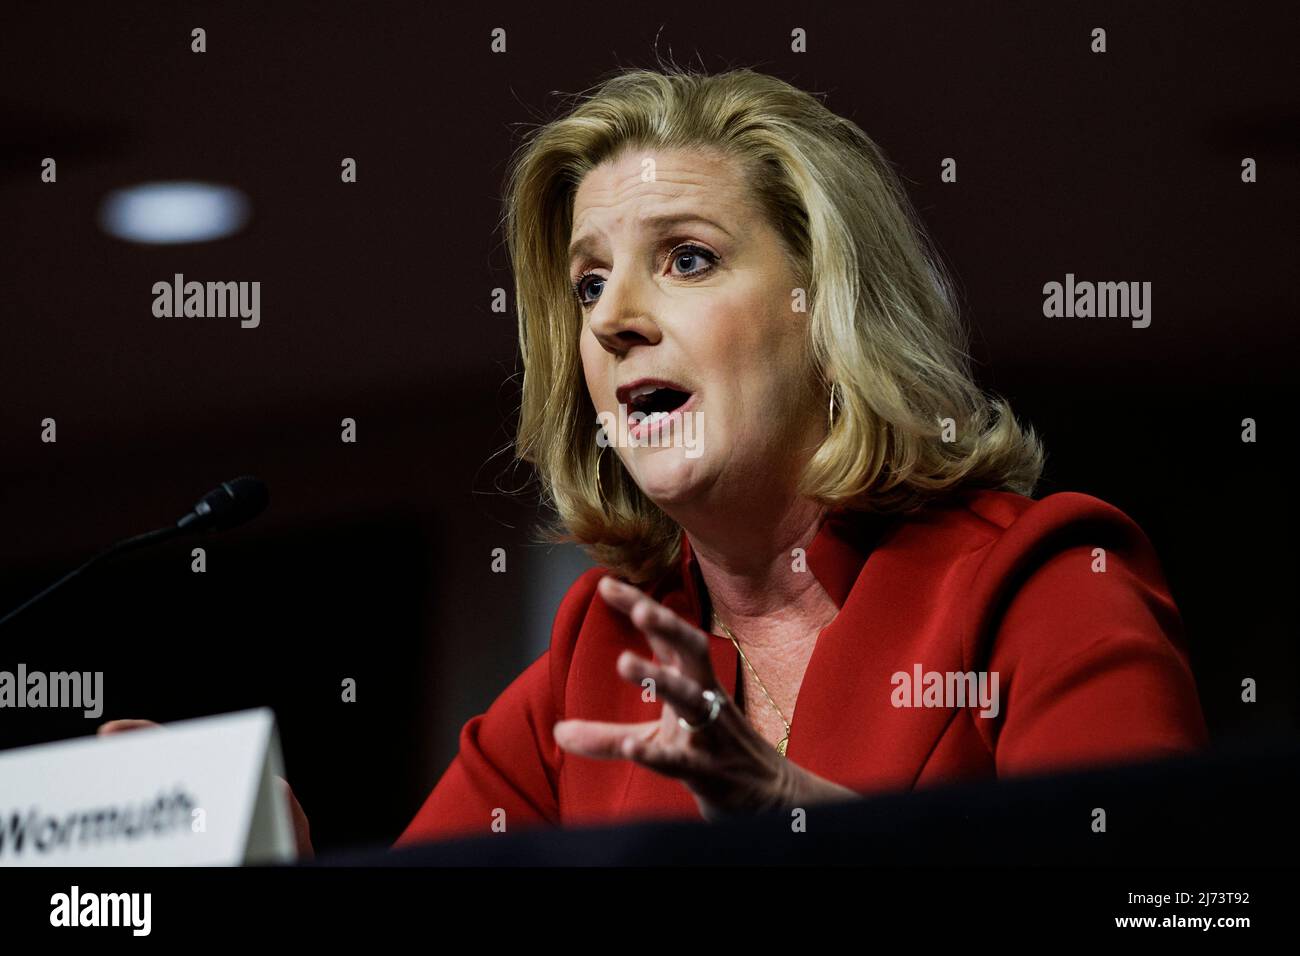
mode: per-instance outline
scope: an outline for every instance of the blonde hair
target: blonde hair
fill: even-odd
[[[968,487],[1000,488],[1031,496],[1046,455],[1031,426],[1021,429],[1005,400],[983,392],[971,378],[966,336],[947,275],[929,245],[905,192],[880,149],[854,123],[831,112],[817,98],[774,77],[745,69],[710,75],[672,68],[621,71],[581,97],[567,114],[534,130],[514,158],[506,182],[504,226],[515,275],[520,347],[524,369],[515,455],[534,466],[559,522],[543,530],[544,540],[578,542],[599,563],[637,582],[655,579],[679,560],[681,528],[638,488],[615,454],[600,456],[594,408],[584,386],[579,346],[583,320],[568,277],[567,254],[575,189],[587,172],[627,147],[717,149],[742,161],[758,199],[807,285],[810,354],[827,392],[832,386],[837,417],[801,475],[800,493],[832,508],[911,513],[929,501]],[[942,418],[956,423],[956,439],[944,441]]]

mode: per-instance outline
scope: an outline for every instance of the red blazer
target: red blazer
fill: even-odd
[[[797,698],[786,757],[821,776],[862,793],[1172,755],[1205,746],[1208,736],[1184,645],[1180,616],[1148,538],[1124,512],[1087,494],[1057,493],[1038,501],[1006,491],[970,491],[909,516],[879,517],[841,510],[830,513],[806,552],[806,563],[841,611],[818,637]],[[460,751],[396,844],[491,832],[494,810],[503,809],[508,831],[541,824],[577,825],[651,818],[701,818],[686,786],[627,760],[600,761],[565,753],[553,741],[552,726],[563,717],[634,723],[651,719],[663,704],[642,702],[640,689],[617,676],[614,662],[625,648],[652,657],[645,637],[594,592],[604,569],[590,569],[571,586],[557,613],[550,647],[460,732]],[[997,672],[1000,703],[996,717],[979,717],[980,707],[901,707],[897,672],[915,675],[918,664],[924,672]],[[698,565],[684,533],[681,564],[648,592],[692,622],[703,623]],[[734,696],[739,658],[729,638],[717,637],[710,646],[716,675]]]

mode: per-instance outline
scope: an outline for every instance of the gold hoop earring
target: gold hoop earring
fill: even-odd
[[[603,456],[606,446],[602,446],[597,458],[596,469],[596,474],[598,490],[598,499],[603,513],[606,510],[603,492],[603,485],[601,477],[601,465],[603,461]]]

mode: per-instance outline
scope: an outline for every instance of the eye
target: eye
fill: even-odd
[[[574,280],[573,287],[575,295],[579,303],[584,307],[592,305],[599,296],[605,282],[605,278],[596,274],[588,272],[581,275]]]
[[[718,257],[702,247],[692,244],[684,244],[672,249],[672,267],[675,271],[680,267],[683,277],[691,277],[701,275],[710,270],[717,261]]]

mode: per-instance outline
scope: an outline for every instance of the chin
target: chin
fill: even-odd
[[[633,450],[633,464],[630,470],[638,486],[644,494],[660,507],[668,507],[695,498],[703,488],[704,482],[700,459],[687,459],[682,448],[642,448]]]

